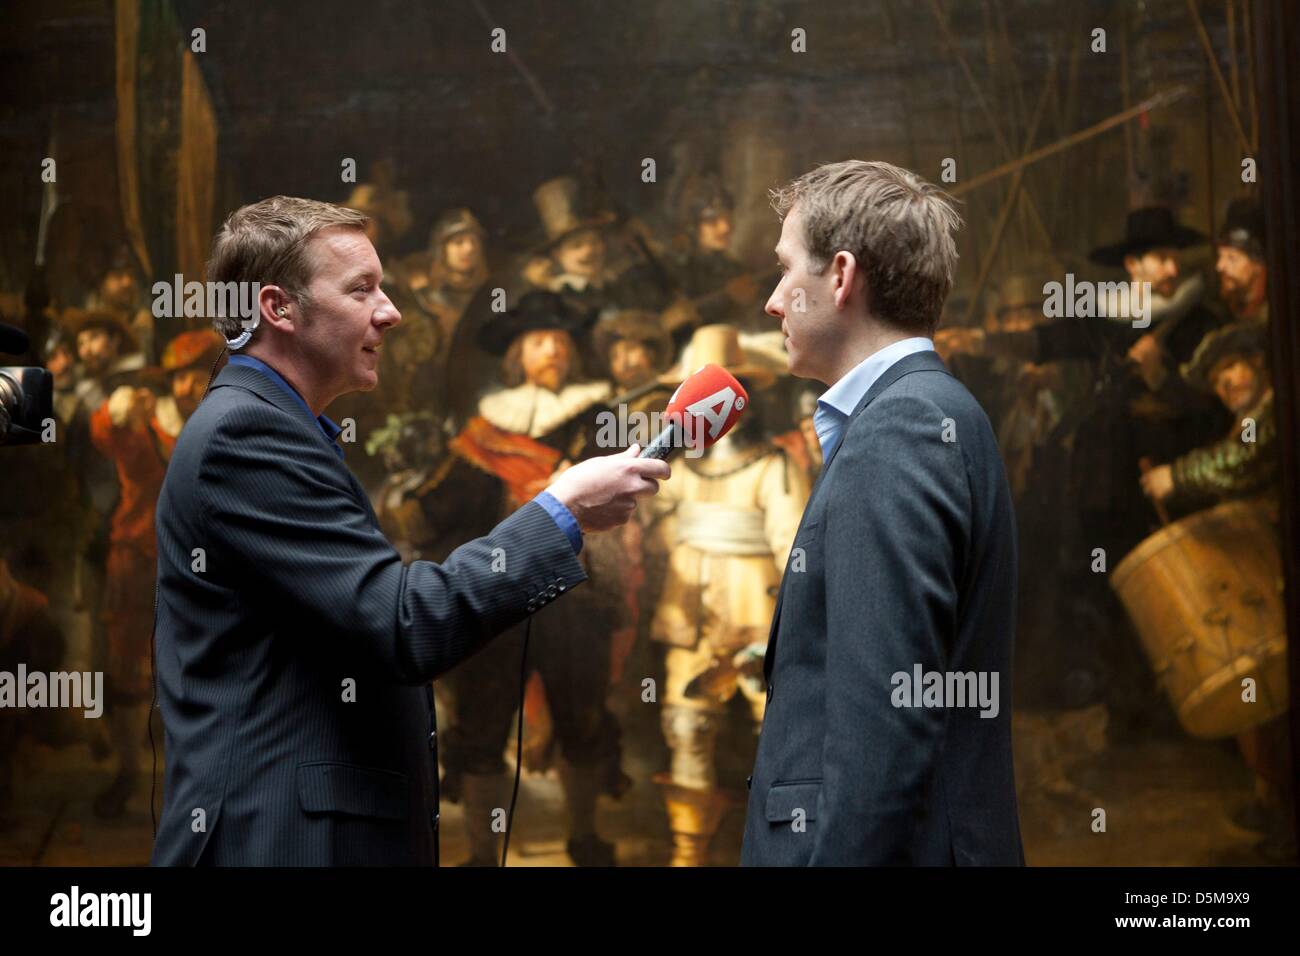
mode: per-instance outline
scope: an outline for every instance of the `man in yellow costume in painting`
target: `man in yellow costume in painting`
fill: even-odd
[[[667,554],[664,582],[651,630],[652,638],[667,645],[662,727],[671,754],[671,771],[655,776],[664,793],[673,839],[672,866],[706,865],[709,845],[726,809],[739,801],[740,796],[719,782],[714,748],[728,702],[739,692],[750,706],[755,733],[761,724],[765,703],[761,669],[778,588],[810,489],[806,472],[763,434],[760,418],[742,418],[738,426],[701,457],[682,456],[672,478],[662,485],[657,511],[665,516],[656,528],[656,542]],[[751,395],[774,382],[776,372],[745,357],[734,326],[712,325],[697,329],[683,353],[679,378],[708,363],[719,364],[741,380]]]

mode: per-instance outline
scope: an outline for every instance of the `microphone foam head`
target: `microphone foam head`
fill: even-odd
[[[749,397],[745,389],[733,375],[715,363],[703,367],[682,382],[668,403],[665,415],[669,420],[680,421],[683,427],[685,444],[689,447],[709,447],[729,432],[749,404]]]

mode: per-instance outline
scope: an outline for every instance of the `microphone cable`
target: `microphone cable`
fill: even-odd
[[[523,645],[521,657],[519,703],[517,718],[516,765],[512,793],[502,848],[501,867],[507,867],[508,848],[520,782],[522,763],[522,744],[524,733],[524,711],[527,675],[527,655],[530,636],[532,615],[525,620]]]

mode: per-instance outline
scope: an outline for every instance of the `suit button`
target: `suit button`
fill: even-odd
[[[553,599],[559,594],[557,585],[553,584],[548,588],[547,593],[549,598]]]
[[[537,609],[536,606],[535,599],[529,599],[526,610],[531,613]]]
[[[430,821],[431,827],[434,831],[438,831],[440,822],[440,812],[435,811],[430,813]]]
[[[747,790],[752,789],[752,775],[746,777]]]
[[[429,748],[432,750],[436,750],[436,741],[437,735],[436,731],[432,731],[429,733],[428,742]]]

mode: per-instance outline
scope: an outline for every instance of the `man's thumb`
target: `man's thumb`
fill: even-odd
[[[640,452],[640,444],[635,442],[625,450],[621,455],[624,457],[636,458]]]

